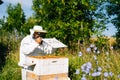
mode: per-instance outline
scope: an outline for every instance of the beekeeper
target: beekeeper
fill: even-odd
[[[24,67],[25,67],[26,63],[26,57],[29,56],[35,56],[42,55],[40,56],[45,55],[48,53],[53,52],[49,50],[52,50],[52,48],[50,48],[50,46],[45,47],[45,46],[42,40],[43,35],[47,33],[47,31],[45,30],[43,30],[42,26],[37,26],[37,25],[32,28],[34,29],[30,29],[30,35],[28,35],[24,38],[23,39],[21,42],[20,49],[20,60],[18,64],[19,66]]]

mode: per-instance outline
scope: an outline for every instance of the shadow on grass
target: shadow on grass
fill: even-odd
[[[5,59],[7,55],[8,51],[8,46],[1,42],[0,43],[0,73],[2,69],[2,67],[4,67],[6,59]]]

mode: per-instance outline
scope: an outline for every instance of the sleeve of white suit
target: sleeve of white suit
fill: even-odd
[[[35,48],[36,48],[40,45],[33,40],[30,40],[30,38],[26,38],[22,40],[21,44],[21,48],[20,49],[22,53],[27,55],[28,54],[29,54],[35,50]]]

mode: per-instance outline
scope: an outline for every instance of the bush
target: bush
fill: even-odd
[[[3,67],[1,72],[0,73],[0,80],[21,80],[21,71],[20,73],[21,69],[18,65],[17,62],[18,64],[18,58],[19,60],[18,54],[20,53],[15,52],[17,53],[10,53],[6,58],[5,66]]]

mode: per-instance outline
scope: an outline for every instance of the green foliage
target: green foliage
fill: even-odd
[[[19,55],[18,57],[19,53],[19,49],[18,51],[20,45],[19,44],[19,43],[21,39],[17,33],[18,32],[14,33],[10,33],[0,29],[0,80],[21,80],[20,68],[19,68],[17,64],[18,63]],[[17,54],[16,52],[17,50]]]
[[[92,18],[93,14],[92,12],[96,9],[92,8],[95,7],[89,3],[91,2],[84,0],[80,1],[74,0],[70,1],[68,0],[67,1],[63,0],[33,0],[33,9],[35,12],[35,16],[37,20],[37,24],[42,25],[47,31],[48,29],[48,33],[47,37],[55,37],[60,40],[64,42],[66,43],[64,44],[70,45],[71,42],[77,42],[77,40],[82,39],[80,40],[87,39],[88,39],[94,31],[92,31],[93,27],[93,24],[94,22]]]
[[[20,4],[19,3],[15,6],[11,5],[13,4],[9,4],[9,6],[7,8],[8,18],[7,16],[6,22],[4,26],[2,26],[3,29],[7,31],[12,32],[15,30],[17,30],[20,34],[21,30],[21,29],[23,25],[25,22],[25,16]]]
[[[104,17],[104,14],[102,14],[94,15],[94,11],[97,9],[95,8],[100,6],[103,1],[108,1],[106,0],[98,0],[100,1],[100,5],[98,4],[99,2],[98,1],[88,0],[37,0],[33,0],[33,9],[35,12],[34,16],[29,18],[28,18],[25,23],[25,17],[20,4],[18,4],[15,6],[9,5],[7,9],[8,14],[8,18],[3,17],[3,19],[0,19],[0,29],[4,29],[5,30],[0,30],[0,55],[1,53],[0,57],[0,80],[21,80],[21,68],[18,67],[19,51],[19,43],[22,37],[19,37],[18,32],[23,34],[27,34],[29,33],[29,29],[33,27],[35,24],[42,25],[48,32],[47,37],[55,37],[60,40],[66,44],[70,46],[77,47],[75,43],[79,40],[84,40],[84,42],[90,41],[87,39],[94,33],[95,33],[104,28],[104,22],[101,24],[97,21],[94,22],[93,17],[93,15],[97,17],[102,18]],[[78,56],[78,51],[68,50],[69,51],[64,51],[64,50],[57,53],[58,57],[59,56],[63,55],[69,58],[69,77],[73,80],[80,80],[84,75],[87,79],[94,80],[101,80],[105,79],[112,80],[116,80],[120,79],[118,76],[120,75],[120,70],[119,66],[120,60],[119,50],[117,51],[112,50],[107,52],[105,51],[109,50],[106,45],[107,50],[106,48],[101,54],[101,50],[98,56],[96,53],[86,53],[86,49],[84,45],[82,50],[83,52],[82,56]],[[111,9],[109,9],[112,13],[109,15],[113,14],[117,14],[118,16],[115,20],[118,20],[116,24],[118,31],[117,35],[119,40],[119,35],[120,29],[119,31],[119,6],[119,0],[111,0],[113,5],[112,5]],[[85,63],[88,63],[86,62],[91,62],[92,64],[92,68],[89,74],[83,75],[86,73],[82,72],[81,66]],[[105,45],[108,40],[108,39],[100,37],[96,44],[98,48],[104,47],[102,46]],[[101,67],[102,69],[101,73],[103,73],[99,76],[93,77],[91,74],[96,71],[97,71],[97,67]],[[104,72],[112,72],[113,76],[104,77]],[[75,74],[77,69],[79,70],[79,73]],[[95,60],[94,57],[98,57]],[[6,31],[8,30],[9,32]],[[8,33],[11,32],[13,33]],[[8,55],[3,55],[6,54]]]
[[[29,29],[33,27],[33,26],[37,24],[38,25],[42,25],[48,32],[47,36],[45,37],[55,37],[66,44],[70,47],[71,46],[75,43],[79,41],[79,40],[86,41],[95,33],[95,34],[99,31],[104,28],[103,25],[104,27],[103,23],[95,23],[98,21],[93,20],[93,16],[97,7],[97,2],[89,0],[83,0],[79,1],[75,0],[70,1],[60,0],[43,0],[41,1],[33,0],[33,9],[35,12],[33,16],[29,18],[25,21],[25,16],[23,10],[22,11],[21,6],[19,3],[15,6],[13,6],[10,4],[7,9],[8,17],[5,19],[0,21],[1,27],[3,29],[10,32],[18,31],[20,34],[25,35],[29,33]],[[100,29],[98,31],[98,28],[102,28]]]
[[[103,37],[101,36],[99,37],[98,37],[97,41],[95,41],[96,46],[100,48],[99,49],[103,50],[102,49],[108,50],[109,48],[109,42],[108,44],[109,40],[108,42],[109,39],[107,37]]]
[[[0,30],[0,34],[1,32],[0,37],[0,43],[4,45],[6,45],[8,51],[7,52],[13,51],[16,50],[16,49],[19,45],[20,44],[16,44],[21,40],[21,36],[20,38],[19,35],[17,32],[13,33],[15,32],[11,33],[7,32],[4,30]],[[2,48],[4,47],[0,47]],[[2,50],[4,49],[0,49]]]
[[[0,19],[0,30],[2,27],[3,25],[4,27],[5,23],[5,17],[3,16],[4,17]]]
[[[0,80],[21,80],[21,68],[17,65],[18,61],[19,57],[18,59],[18,54],[19,54],[17,50],[17,53],[10,53],[10,55],[6,56],[6,61],[4,67],[3,67],[1,72],[0,73]]]
[[[30,19],[29,17],[23,25],[21,29],[22,34],[26,35],[29,34],[30,34],[30,29],[33,28],[34,25],[36,25],[36,20],[32,17],[30,17]]]
[[[0,28],[0,72],[3,66],[4,67],[6,60],[7,59],[5,59],[7,55],[11,52],[15,52],[16,50],[17,48],[18,50],[19,44],[20,43],[18,43],[21,39],[17,33],[11,33],[4,31],[6,30],[1,30]]]

